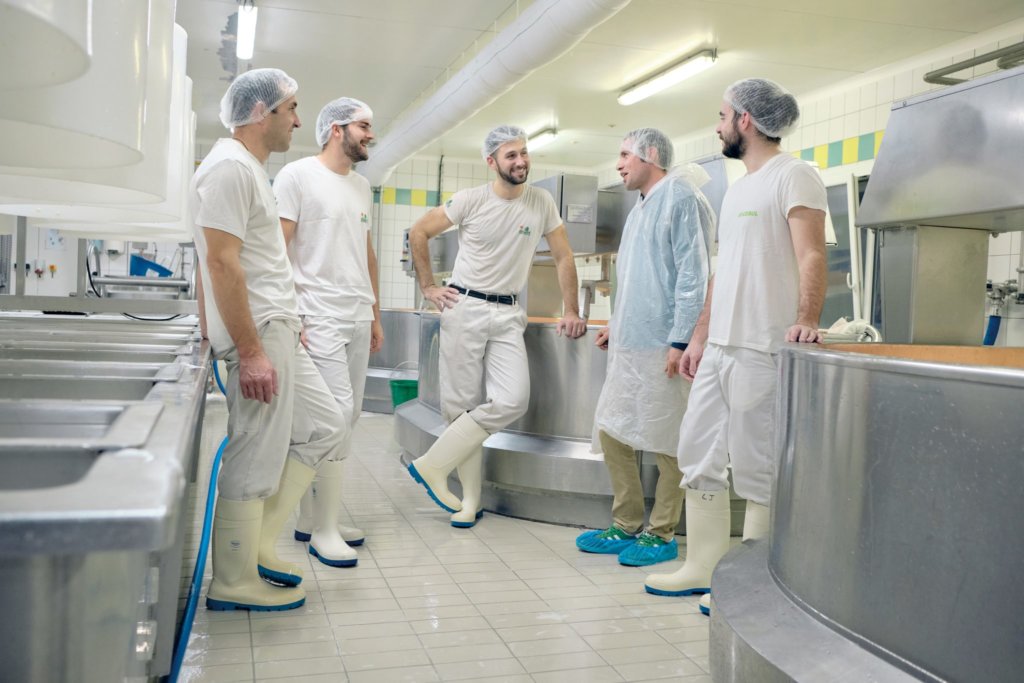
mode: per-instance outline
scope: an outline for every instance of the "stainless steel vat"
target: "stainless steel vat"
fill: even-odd
[[[779,446],[770,541],[735,550],[722,561],[713,578],[711,661],[714,680],[850,680],[1016,681],[1024,667],[1024,594],[1019,575],[1024,558],[1018,539],[1024,536],[1024,434],[1019,413],[1024,401],[1024,349],[971,347],[931,347],[874,344],[821,347],[790,346],[782,349]]]
[[[557,335],[555,322],[549,319],[530,320],[524,335],[529,361],[531,396],[526,415],[485,442],[483,507],[507,515],[549,522],[598,528],[609,525],[612,493],[603,457],[590,451],[594,411],[605,378],[606,355],[593,345],[600,324],[589,325],[585,336],[575,341]],[[438,355],[440,340],[440,317],[436,312],[421,313],[419,355],[419,399],[402,405],[395,412],[395,435],[408,460],[423,454],[446,427],[440,411]],[[658,474],[655,456],[643,453],[640,461],[641,479],[645,497],[653,499]],[[734,499],[733,534],[741,533],[743,501]],[[454,474],[449,484],[454,492],[462,490]]]

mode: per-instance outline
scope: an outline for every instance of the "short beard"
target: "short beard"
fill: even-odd
[[[515,178],[510,174],[505,173],[500,166],[497,166],[497,172],[500,178],[510,185],[515,186],[523,184],[527,181],[528,178],[529,168],[526,169],[526,172],[521,180]]]
[[[363,150],[358,144],[354,142],[350,136],[346,126],[343,130],[343,151],[346,155],[354,164],[368,159],[368,152]]]
[[[723,140],[723,146],[722,153],[726,158],[742,159],[745,154],[747,147],[745,140],[740,136],[738,134],[734,141],[730,142]]]

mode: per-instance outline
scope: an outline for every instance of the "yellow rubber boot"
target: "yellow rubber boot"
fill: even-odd
[[[295,586],[302,582],[303,574],[297,565],[280,560],[277,556],[275,548],[277,539],[285,523],[308,488],[316,471],[292,458],[287,458],[277,492],[265,501],[263,522],[260,540],[258,566],[260,576],[269,581],[286,586]]]
[[[692,490],[687,490],[685,498],[687,541],[686,559],[682,567],[672,574],[653,574],[648,576],[645,582],[645,591],[656,595],[683,596],[709,592],[713,568],[729,549],[730,519],[729,489],[717,491]]]
[[[461,511],[461,501],[447,487],[447,476],[463,462],[473,455],[488,437],[489,433],[478,425],[467,413],[463,413],[449,425],[426,453],[412,462],[408,467],[411,476],[425,487],[429,496],[441,507],[451,513]]]
[[[462,488],[461,510],[451,515],[451,526],[458,528],[471,528],[482,516],[483,512],[481,503],[483,450],[482,446],[477,448],[475,453],[457,467],[458,474]]]

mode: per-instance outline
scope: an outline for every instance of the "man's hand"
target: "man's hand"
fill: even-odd
[[[240,360],[239,365],[239,378],[241,391],[244,398],[269,404],[279,391],[276,371],[267,355],[261,351],[257,354]]]
[[[451,287],[444,287],[432,285],[422,291],[424,297],[436,306],[435,307],[442,312],[447,308],[452,308],[459,302],[459,292]]]
[[[382,324],[378,321],[374,320],[371,325],[370,353],[375,353],[379,351],[383,348],[384,340],[384,333]]]
[[[562,317],[555,328],[557,333],[560,337],[564,331],[567,336],[572,339],[576,339],[585,334],[587,327],[587,323],[576,314],[570,312]]]
[[[680,363],[685,350],[675,348],[670,346],[668,350],[665,369],[666,376],[670,379],[674,378],[677,374],[681,374]]]
[[[704,343],[696,343],[691,340],[686,349],[679,358],[678,367],[679,374],[689,381],[693,381],[702,358],[704,347]]]
[[[309,341],[307,333],[305,327],[300,330],[299,338],[300,342],[304,348],[308,351],[310,347],[309,346]]]
[[[595,346],[603,350],[607,351],[610,334],[610,328],[606,326],[599,329],[596,335],[595,342]]]
[[[813,343],[821,343],[822,337],[817,327],[797,323],[788,328],[785,338],[786,342]]]

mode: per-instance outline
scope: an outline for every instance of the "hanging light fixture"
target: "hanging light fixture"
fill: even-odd
[[[252,58],[254,50],[255,33],[257,21],[258,9],[255,5],[253,0],[241,0],[238,10],[237,22],[236,57],[240,60],[248,60]]]
[[[527,148],[532,152],[554,141],[557,136],[557,130],[553,128],[545,128],[529,136],[527,140]]]
[[[618,103],[624,106],[631,105],[687,79],[711,67],[717,59],[717,50],[709,48],[692,54],[641,80],[625,89],[617,98]]]

